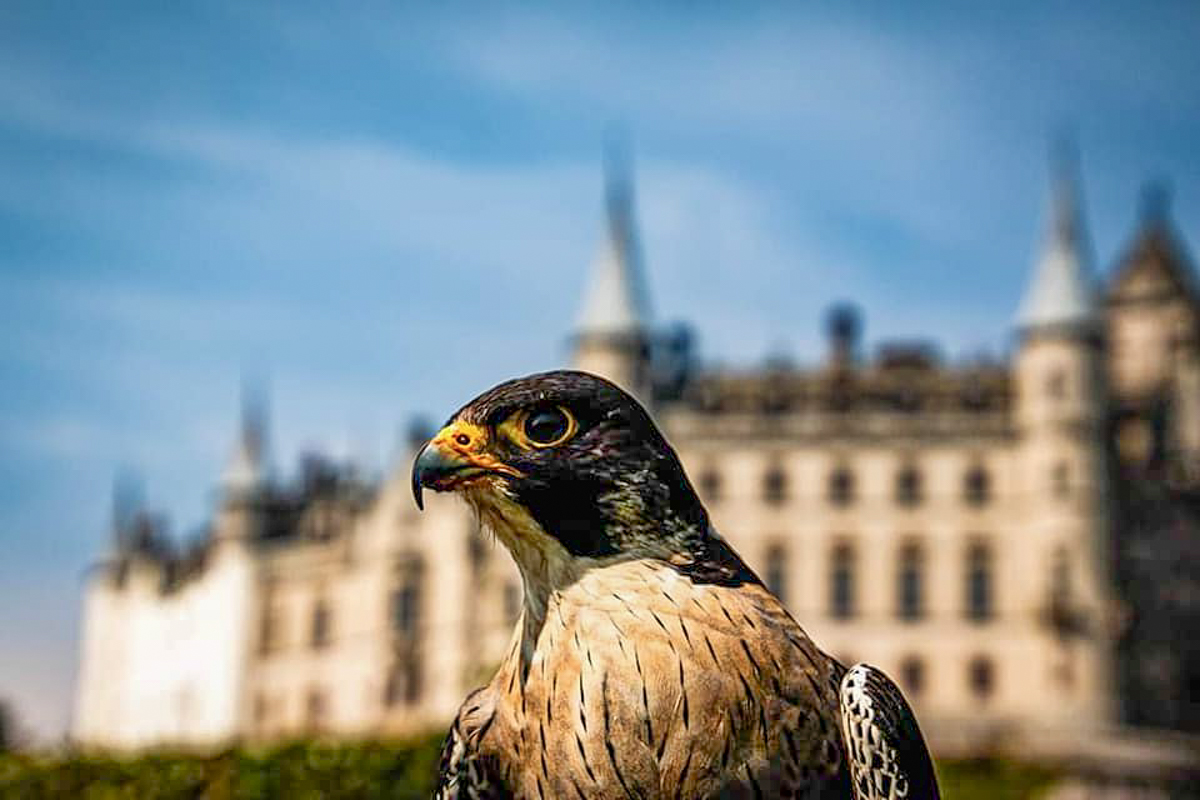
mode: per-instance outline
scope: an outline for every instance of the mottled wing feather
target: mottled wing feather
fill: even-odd
[[[898,800],[905,798],[936,800],[940,797],[932,761],[914,714],[897,686],[881,671],[869,665],[859,664],[849,670],[842,679],[840,689],[840,704],[843,732],[856,800]]]
[[[511,796],[496,776],[488,760],[480,754],[477,744],[491,722],[492,713],[490,699],[482,688],[468,696],[447,735],[441,754],[438,784],[433,796],[434,800],[502,800]]]

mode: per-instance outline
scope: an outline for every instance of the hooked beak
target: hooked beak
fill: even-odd
[[[483,472],[481,468],[472,464],[459,454],[445,451],[435,441],[431,441],[422,448],[415,459],[412,474],[412,487],[416,503],[419,509],[423,510],[423,489],[427,487],[440,491],[447,489],[456,479]]]
[[[427,487],[439,492],[453,489],[466,480],[486,474],[503,474],[518,478],[524,477],[523,473],[501,462],[489,454],[485,449],[486,435],[478,428],[465,423],[458,423],[445,429],[424,446],[417,455],[412,469],[412,487],[415,500],[419,509],[423,510],[423,489]]]

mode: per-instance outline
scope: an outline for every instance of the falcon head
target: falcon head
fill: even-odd
[[[686,561],[695,539],[708,536],[708,518],[675,453],[639,403],[612,383],[581,371],[554,371],[505,382],[484,393],[461,408],[417,454],[411,480],[418,507],[422,507],[423,488],[460,493],[513,554],[523,571],[562,562],[629,557],[654,557]]]

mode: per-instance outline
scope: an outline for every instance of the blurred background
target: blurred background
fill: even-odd
[[[1062,525],[1091,621],[1075,700],[1102,726],[1125,729],[1129,689],[1131,577],[1118,563],[1122,530],[1151,531],[1150,554],[1184,566],[1197,544],[1195,475],[1184,462],[1200,427],[1187,413],[1200,313],[1188,244],[1200,238],[1200,14],[1194,4],[1007,4],[991,9],[856,3],[830,8],[605,5],[439,9],[367,3],[329,10],[317,4],[91,5],[7,2],[0,13],[0,695],[23,745],[50,747],[81,735],[82,714],[96,743],[127,748],[299,735],[310,728],[358,736],[437,725],[488,664],[491,652],[463,653],[468,634],[421,645],[448,660],[419,668],[403,664],[404,625],[454,628],[462,618],[411,624],[415,610],[464,606],[430,564],[427,530],[474,532],[449,504],[418,521],[401,507],[410,440],[492,382],[602,353],[659,411],[695,475],[729,468],[704,486],[728,535],[745,518],[750,560],[765,570],[779,541],[798,541],[787,572],[800,621],[843,651],[903,671],[909,639],[892,644],[892,591],[858,602],[870,628],[836,625],[843,583],[892,582],[892,556],[846,578],[833,536],[863,527],[857,560],[899,528],[928,527],[926,550],[958,568],[958,533],[1016,536],[1042,516],[1023,475],[1048,473],[1016,443],[1044,412],[1020,405],[1021,385],[1040,386],[1065,341],[1069,375],[1080,378],[1082,435],[1064,446],[1078,461],[1082,499]],[[373,654],[346,658],[382,671],[349,677],[321,660],[262,666],[252,653],[284,607],[300,640],[324,624],[339,632],[339,593],[378,596],[382,621],[355,634]],[[963,652],[961,691],[936,702],[954,732],[975,712],[970,689],[1063,633],[1033,628],[972,640],[998,667]],[[771,419],[804,416],[835,395],[862,412],[849,427],[899,439],[875,450],[794,440],[785,454]],[[1133,320],[1126,361],[1165,347],[1162,370],[1123,394],[1106,348],[1117,306],[1143,309],[1150,296],[1168,311]],[[1153,666],[1173,688],[1168,710],[1141,722],[1156,731],[1196,729],[1200,678],[1159,639]],[[1053,548],[1031,548],[1028,564],[995,543],[999,614],[1034,614],[1043,592],[1013,576],[1049,571]],[[892,469],[930,457],[929,502],[915,519],[885,503]],[[207,653],[214,620],[231,633],[223,678],[174,672],[155,648]],[[859,457],[865,517],[820,511],[827,471]],[[386,567],[379,588],[325,565],[341,525]],[[90,656],[157,688],[88,703],[89,637],[109,643]],[[934,632],[939,608],[960,623],[958,577],[932,580],[929,628],[908,629],[917,644],[962,638],[954,627]],[[985,464],[992,517],[968,517],[948,499],[974,465]],[[502,632],[512,604],[506,554],[487,554],[496,611],[483,624]],[[380,717],[331,710],[341,699],[412,692]],[[981,387],[994,399],[980,428],[942,402]],[[758,469],[785,485],[787,515],[762,510]],[[239,589],[222,600],[187,600],[226,568]],[[137,704],[174,710],[138,731],[113,720],[150,713]],[[1182,580],[1163,607],[1195,610],[1195,587]],[[737,420],[758,449],[721,439],[722,420]],[[314,534],[305,515],[318,507],[346,519]],[[934,387],[942,398],[913,416],[904,398]],[[196,709],[223,679],[230,686],[210,718]],[[1062,318],[1039,318],[1037,292],[1049,293]],[[1041,355],[1039,320],[1065,337]],[[979,736],[950,733],[947,748],[978,749]],[[1150,489],[1133,499],[1115,496],[1132,475]],[[216,542],[236,528],[240,555],[223,555]],[[996,720],[1029,716],[997,699]],[[293,681],[295,698],[256,692]],[[951,655],[932,645],[921,670]],[[1146,508],[1172,508],[1169,520],[1147,520]],[[446,663],[455,682],[429,688]],[[1069,717],[1052,693],[1037,702]],[[1071,142],[1047,165],[1050,142]]]

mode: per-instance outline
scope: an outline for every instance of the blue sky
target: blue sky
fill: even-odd
[[[1007,348],[1011,320],[1039,235],[1049,138],[1070,129],[1082,154],[1087,209],[1100,268],[1107,269],[1132,232],[1140,183],[1164,175],[1174,184],[1176,224],[1193,245],[1200,237],[1200,14],[1194,5],[1000,4],[995,9],[839,4],[836,8],[695,4],[482,8],[357,4],[324,14],[321,5],[13,3],[0,5],[0,653],[0,689],[43,736],[61,733],[69,717],[81,575],[104,548],[113,474],[124,468],[142,473],[149,504],[166,509],[184,534],[203,523],[235,431],[241,375],[261,375],[270,386],[274,459],[286,472],[302,448],[317,447],[389,470],[400,430],[414,411],[440,417],[492,381],[559,364],[601,223],[600,149],[606,127],[619,123],[635,147],[640,222],[656,318],[692,320],[708,361],[746,364],[783,350],[809,362],[821,353],[820,314],[833,300],[853,298],[866,312],[868,338],[930,336],[952,357]]]

